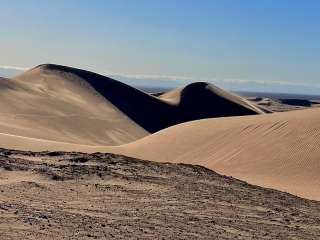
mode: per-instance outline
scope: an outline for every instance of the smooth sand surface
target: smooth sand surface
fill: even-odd
[[[316,108],[291,112],[268,114],[264,115],[200,120],[177,125],[154,134],[132,143],[120,147],[117,151],[130,156],[157,161],[168,162],[179,162],[203,165],[222,174],[230,175],[257,185],[283,190],[303,197],[320,200],[320,109]]]

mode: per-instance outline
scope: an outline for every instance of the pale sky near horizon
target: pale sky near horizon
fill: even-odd
[[[232,79],[246,82],[271,84],[275,88],[279,85],[289,85],[298,93],[302,86],[305,92],[320,93],[320,27],[320,1],[312,0],[241,0],[237,1],[233,0],[114,0],[40,0],[2,0],[0,4],[1,13],[0,18],[0,66],[31,67],[43,63],[55,63],[89,69],[97,72],[149,76],[182,76],[193,79]]]

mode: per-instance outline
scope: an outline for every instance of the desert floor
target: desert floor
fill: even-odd
[[[118,155],[97,153],[91,154],[55,152],[26,152],[1,149],[0,154],[0,227],[1,239],[152,239],[316,239],[320,238],[320,203],[300,198],[283,192],[251,185],[239,180],[218,174],[201,166],[169,163],[159,163],[139,160]]]

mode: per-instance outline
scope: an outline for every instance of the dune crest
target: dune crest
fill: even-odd
[[[320,154],[320,108],[281,113],[263,114],[261,110],[236,95],[230,94],[212,85],[205,83],[194,83],[183,88],[174,90],[156,97],[150,95],[117,81],[88,71],[56,65],[41,65],[13,79],[0,78],[0,147],[14,149],[38,151],[51,150],[90,152],[110,152],[148,160],[164,162],[178,162],[202,165],[221,173],[247,181],[252,184],[278,189],[304,197],[320,200],[319,158]]]
[[[40,65],[12,79],[1,80],[0,101],[0,132],[19,136],[57,141],[81,144],[95,145],[100,144],[119,144],[138,139],[149,133],[139,126],[115,107],[98,93],[95,90],[87,80],[66,69],[53,65]],[[110,81],[115,80],[105,78]],[[2,87],[4,84],[6,88]]]
[[[8,134],[25,137],[78,144],[95,145],[118,145],[133,141],[170,126],[187,121],[211,117],[215,117],[261,113],[259,109],[243,104],[240,97],[228,98],[226,92],[220,92],[210,91],[215,87],[208,84],[200,83],[187,86],[181,96],[180,104],[172,104],[115,80],[89,71],[53,64],[44,64],[36,67],[12,79],[0,78],[0,133]]]
[[[173,104],[179,106],[182,111],[188,112],[188,108],[195,106],[197,107],[191,111],[190,115],[193,114],[189,118],[194,120],[197,119],[206,118],[206,116],[201,116],[209,113],[206,112],[211,111],[210,113],[211,117],[222,117],[233,116],[250,115],[254,115],[258,113],[262,114],[263,111],[249,102],[245,99],[239,96],[223,90],[212,84],[204,82],[196,82],[188,85],[182,88],[175,89],[160,95],[159,98],[163,100]]]

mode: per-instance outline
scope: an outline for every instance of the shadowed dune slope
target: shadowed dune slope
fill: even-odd
[[[160,95],[159,98],[169,103],[179,106],[180,109],[187,114],[189,114],[188,119],[193,120],[199,119],[206,118],[209,111],[210,117],[223,117],[232,116],[251,115],[264,112],[259,108],[258,108],[248,101],[242,98],[237,95],[227,92],[219,88],[214,85],[203,82],[197,82],[188,85],[183,88],[178,88]]]
[[[320,200],[320,109],[310,109],[290,112],[269,114],[257,116],[248,116],[228,118],[208,119],[190,122],[171,127],[132,143],[118,147],[114,150],[123,154],[149,160],[165,162],[179,162],[203,165],[220,173],[230,175],[257,185],[283,190],[303,197]]]
[[[133,141],[170,126],[187,121],[211,117],[257,114],[261,111],[249,104],[243,104],[244,100],[237,96],[229,97],[228,93],[221,90],[217,91],[215,87],[206,83],[197,83],[187,86],[181,93],[179,103],[171,103],[152,96],[113,79],[91,72],[74,68],[50,64],[45,64],[30,70],[12,79],[0,78],[0,133],[25,137],[80,144],[93,145],[117,145]]]

